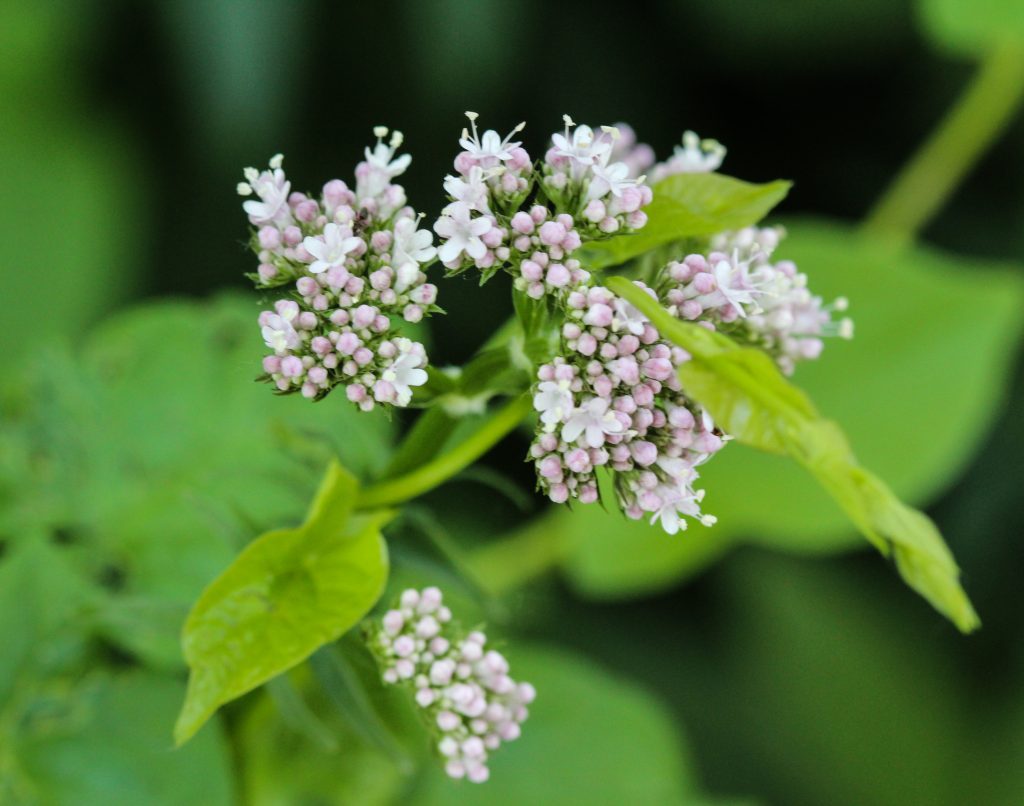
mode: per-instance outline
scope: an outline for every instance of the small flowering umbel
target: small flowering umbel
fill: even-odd
[[[441,241],[437,255],[452,275],[476,267],[484,282],[503,268],[513,275],[516,287],[535,300],[586,280],[589,275],[572,255],[586,240],[605,239],[615,232],[639,229],[647,222],[642,207],[651,201],[651,191],[631,171],[630,164],[610,159],[619,133],[614,127],[604,127],[597,133],[583,125],[570,132],[573,123],[567,116],[565,134],[555,134],[542,164],[535,166],[520,142],[513,139],[525,127],[522,123],[503,139],[495,130],[477,133],[475,113],[467,113],[472,131],[465,130],[459,142],[463,149],[453,162],[457,175],[447,176],[444,186],[450,200],[433,226]]]
[[[282,393],[300,392],[305,397],[319,399],[341,384],[349,399],[365,411],[379,404],[408,406],[414,388],[425,383],[427,358],[422,345],[402,337],[394,330],[393,320],[416,322],[436,310],[437,287],[426,282],[425,268],[436,258],[430,230],[419,228],[420,217],[407,205],[404,189],[392,181],[408,167],[411,157],[397,154],[403,136],[384,127],[375,128],[376,142],[355,169],[355,189],[337,178],[326,183],[317,199],[291,190],[278,154],[263,173],[249,167],[237,191],[244,196],[256,196],[242,204],[253,227],[251,246],[260,263],[252,278],[258,288],[278,292],[282,297],[258,316],[261,333],[271,353],[263,360],[264,377]]]
[[[537,470],[538,485],[556,504],[573,500],[589,504],[599,499],[598,472],[609,473],[618,505],[629,518],[647,518],[671,534],[686,528],[689,518],[710,526],[716,519],[700,511],[704,493],[694,487],[700,467],[729,439],[716,428],[708,413],[688,398],[679,381],[679,368],[690,358],[686,352],[662,340],[656,329],[637,309],[602,286],[580,280],[554,298],[564,317],[559,356],[538,368],[533,403],[539,416],[536,435],[529,454]],[[790,261],[771,262],[770,258],[783,233],[780,229],[749,229],[714,237],[709,254],[691,254],[660,269],[653,288],[637,283],[674,315],[766,350],[785,372],[792,372],[798,360],[817,358],[823,348],[822,336],[852,336],[852,323],[846,319],[833,323],[830,313],[847,307],[843,298],[828,306],[807,290],[806,278]]]
[[[394,609],[388,610],[379,623],[372,624],[368,642],[380,665],[385,684],[402,684],[414,692],[414,698],[435,738],[436,749],[444,760],[447,775],[481,784],[489,778],[488,757],[503,742],[518,738],[536,690],[528,683],[518,683],[509,676],[509,664],[501,653],[487,647],[487,636],[479,631],[464,633],[453,619],[439,588],[429,587],[420,591],[409,589],[404,591]]]

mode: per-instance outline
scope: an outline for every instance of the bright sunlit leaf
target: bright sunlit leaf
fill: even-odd
[[[174,731],[178,745],[188,740],[221,705],[247,692],[307,658],[318,647],[343,635],[369,611],[384,590],[388,569],[387,550],[379,529],[392,517],[386,510],[353,516],[359,482],[335,462],[330,467],[305,523],[300,528],[272,531],[253,541],[226,571],[207,588],[188,617],[181,642],[191,671],[187,696]]]
[[[610,278],[607,285],[645,313],[664,337],[687,350],[693,359],[680,369],[680,377],[689,394],[708,409],[719,425],[740,442],[764,451],[789,455],[812,473],[869,541],[884,554],[892,557],[905,581],[965,632],[975,629],[980,623],[959,582],[959,569],[934,524],[925,516],[901,503],[883,482],[859,465],[839,427],[818,414],[806,395],[784,378],[768,355],[756,349],[740,347],[724,335],[672,317],[655,301],[625,278]]]

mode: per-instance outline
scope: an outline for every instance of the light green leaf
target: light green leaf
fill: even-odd
[[[208,731],[189,747],[174,751],[167,741],[166,731],[181,695],[181,682],[142,671],[115,677],[96,671],[92,676],[50,702],[37,701],[38,719],[28,719],[17,739],[15,757],[23,788],[32,795],[26,800],[5,800],[0,780],[0,799],[5,803],[72,804],[79,806],[138,806],[145,803],[166,806],[193,806],[198,803],[219,806],[235,801],[229,749],[220,729]]]
[[[490,759],[491,779],[483,786],[449,779],[435,760],[421,790],[408,801],[418,806],[440,806],[444,804],[503,806],[562,806],[566,804],[661,804],[675,806],[700,802],[687,754],[675,723],[656,700],[634,684],[600,669],[584,657],[517,643],[508,652],[513,677],[533,683],[538,691],[521,738],[498,749]]]
[[[948,256],[920,246],[894,254],[839,223],[806,221],[788,224],[789,235],[780,252],[810,274],[810,289],[828,299],[847,295],[858,330],[853,342],[831,341],[821,359],[798,367],[799,384],[845,429],[861,458],[905,501],[928,502],[961,474],[989,429],[1003,398],[1020,339],[1024,287],[1019,270],[975,259]],[[727,448],[701,469],[707,510],[720,518],[713,529],[695,529],[678,539],[667,539],[659,530],[592,507],[559,508],[547,516],[548,540],[560,535],[578,540],[564,565],[572,582],[589,595],[621,596],[662,588],[698,570],[738,542],[754,542],[788,550],[820,554],[849,548],[859,543],[845,516],[816,482],[795,464],[779,456]],[[950,366],[955,366],[957,383],[950,383]],[[798,500],[800,507],[778,504]]]
[[[977,55],[986,51],[998,43],[1016,42],[1024,49],[1024,5],[1018,0],[918,0],[918,11],[924,28],[935,41],[954,52]]]
[[[787,195],[791,182],[780,180],[758,185],[715,173],[679,174],[662,180],[652,187],[654,198],[644,211],[649,215],[647,225],[636,233],[620,235],[607,240],[588,245],[583,260],[587,269],[597,269],[619,264],[661,245],[691,237],[712,235],[726,230],[742,228],[758,222]]]
[[[724,335],[672,317],[655,301],[625,278],[610,278],[607,286],[643,310],[664,337],[687,350],[693,358],[680,369],[680,377],[688,393],[705,406],[725,431],[744,443],[768,452],[784,453],[811,472],[867,538],[885,555],[891,555],[905,581],[966,633],[981,624],[959,582],[959,571],[939,532],[927,517],[899,502],[886,485],[859,465],[839,427],[819,416],[806,396],[783,377],[767,355],[753,348],[740,347]]]
[[[174,732],[178,745],[188,740],[220,705],[241,695],[305,659],[320,646],[341,636],[361,619],[377,601],[385,585],[388,565],[386,547],[379,530],[392,516],[384,510],[356,516],[352,513],[358,491],[357,480],[335,462],[331,465],[303,527],[270,532],[253,541],[205,591],[189,615],[182,638],[183,650],[191,671],[187,696]]]

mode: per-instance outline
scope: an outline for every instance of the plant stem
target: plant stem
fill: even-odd
[[[487,417],[477,430],[464,440],[437,458],[396,479],[383,481],[367,488],[360,494],[358,509],[369,509],[389,506],[402,503],[426,492],[441,484],[471,464],[515,428],[532,409],[528,396],[519,396]]]
[[[1006,42],[995,47],[988,53],[968,88],[942,122],[891,184],[865,221],[863,228],[868,235],[884,237],[899,247],[909,243],[943,205],[969,170],[1006,127],[1024,95],[1024,46],[1015,42]]]

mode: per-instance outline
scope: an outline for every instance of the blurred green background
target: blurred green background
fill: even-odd
[[[961,21],[955,2],[637,2],[599,10],[594,4],[457,0],[369,4],[171,0],[157,4],[9,0],[0,6],[0,295],[5,313],[0,345],[0,804],[588,803],[943,804],[1024,804],[1024,626],[1022,622],[1024,385],[1019,356],[1024,249],[1024,120],[1019,115],[909,251],[897,257],[858,235],[856,225],[969,82],[988,40],[971,26],[988,11],[1008,10],[999,29],[1024,31],[1019,4],[987,1]],[[428,496],[389,534],[398,585],[443,579],[505,637],[514,673],[535,681],[541,697],[521,741],[495,757],[492,783],[470,792],[388,754],[331,709],[329,679],[299,672],[282,688],[249,696],[182,750],[171,751],[170,730],[186,679],[175,638],[189,603],[251,537],[299,516],[331,451],[367,478],[386,463],[393,439],[412,418],[354,417],[343,400],[276,399],[252,382],[261,348],[243,273],[253,268],[235,185],[242,169],[282,150],[294,185],[312,190],[334,175],[348,180],[375,123],[402,129],[415,160],[403,181],[417,210],[437,211],[466,108],[500,131],[524,119],[532,153],[567,111],[579,122],[628,121],[664,158],[687,127],[729,146],[724,172],[755,182],[787,177],[797,184],[780,212],[791,233],[785,248],[824,296],[849,295],[858,339],[829,345],[821,362],[795,377],[849,432],[863,460],[937,520],[957,556],[985,627],[965,639],[913,595],[798,472],[734,446],[707,470],[708,505],[721,524],[671,538],[593,510],[551,512],[532,491],[524,434],[505,441],[477,471]],[[507,284],[458,278],[440,287],[447,316],[431,320],[431,357],[439,364],[463,362],[511,310]],[[450,563],[422,539],[440,529],[501,598],[483,597],[454,580]]]

